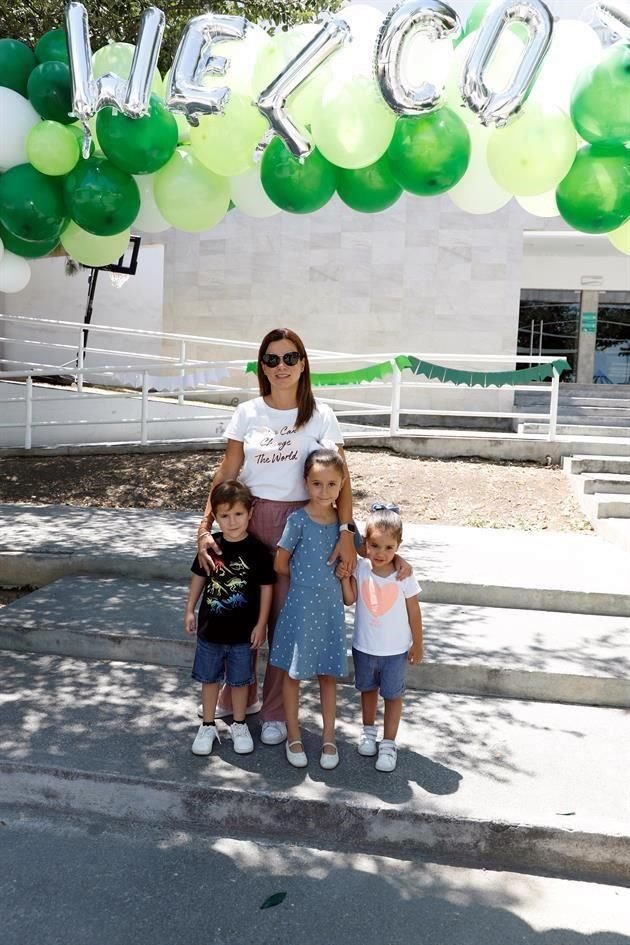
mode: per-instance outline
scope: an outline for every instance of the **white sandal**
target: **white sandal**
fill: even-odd
[[[320,766],[326,770],[331,770],[337,767],[339,763],[339,754],[335,743],[327,741],[322,743],[322,750],[320,757]],[[328,746],[335,749],[334,753],[325,753],[323,749]]]
[[[296,745],[301,745],[303,744],[301,739],[294,740],[285,742],[286,757],[290,765],[297,768],[307,767],[308,761],[306,754],[303,750],[298,752],[291,751],[291,748]]]

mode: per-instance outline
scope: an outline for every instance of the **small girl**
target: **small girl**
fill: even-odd
[[[402,539],[402,523],[397,506],[374,503],[366,522],[365,547],[366,557],[358,559],[354,578],[342,578],[343,598],[346,604],[356,603],[353,655],[356,687],[361,694],[363,729],[359,738],[358,751],[363,756],[377,755],[377,738],[376,715],[379,690],[384,700],[384,737],[379,746],[375,767],[378,771],[390,772],[395,769],[397,761],[396,737],[401,716],[406,663],[417,664],[422,660],[423,653],[421,612],[417,596],[421,590],[413,575],[398,581],[394,559]]]
[[[299,724],[299,688],[301,680],[318,676],[323,724],[323,735],[320,765],[326,769],[334,769],[339,762],[335,738],[336,704],[336,677],[347,675],[346,635],[341,584],[329,559],[338,540],[340,528],[335,504],[345,480],[345,463],[335,449],[319,449],[309,454],[304,467],[305,484],[309,499],[305,506],[290,515],[278,545],[275,562],[276,574],[290,576],[289,592],[276,627],[270,662],[286,671],[283,687],[283,696],[287,728],[286,757],[295,768],[307,765]],[[347,530],[354,531],[354,526],[344,526]]]

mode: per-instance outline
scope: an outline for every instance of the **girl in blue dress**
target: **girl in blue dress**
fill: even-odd
[[[309,498],[306,505],[289,516],[276,552],[275,569],[279,575],[290,576],[289,592],[277,623],[270,660],[271,664],[285,670],[283,696],[287,728],[286,757],[294,767],[306,767],[307,760],[300,734],[299,717],[299,688],[301,680],[318,676],[323,724],[323,734],[320,764],[325,769],[335,768],[339,762],[335,739],[336,703],[336,677],[348,675],[344,608],[341,585],[330,557],[338,541],[340,528],[335,504],[343,485],[345,468],[340,454],[335,449],[319,449],[308,455],[304,470],[306,488]],[[341,526],[353,533],[354,526]]]

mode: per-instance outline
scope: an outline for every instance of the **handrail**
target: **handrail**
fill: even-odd
[[[53,374],[70,375],[77,397],[94,396],[95,391],[85,389],[86,384],[108,388],[108,402],[137,400],[140,408],[139,417],[117,416],[115,420],[102,422],[139,426],[139,443],[149,443],[149,428],[161,419],[153,417],[153,403],[183,404],[195,399],[194,394],[206,394],[252,396],[257,389],[256,378],[245,374],[245,368],[258,346],[256,342],[113,326],[89,325],[89,332],[112,340],[114,347],[90,347],[90,360],[101,357],[103,363],[85,365],[83,355],[84,324],[73,321],[0,314],[0,330],[3,322],[17,324],[28,337],[11,337],[3,330],[0,339],[10,350],[4,352],[0,381],[26,382],[24,397],[11,397],[3,402],[15,405],[24,402],[24,448],[32,449],[32,430],[44,427],[86,425],[86,421],[64,419],[47,420],[32,416],[35,406],[59,403],[67,397],[48,393],[45,398],[34,398],[34,383]],[[317,396],[331,404],[341,417],[363,412],[367,414],[389,416],[389,435],[403,435],[400,425],[402,391],[410,389],[436,389],[436,381],[404,378],[397,361],[401,352],[351,353],[308,348],[311,362],[334,364],[339,368],[347,364],[377,365],[389,361],[392,375],[369,385],[371,390],[390,390],[388,405],[331,396],[333,391],[366,390],[366,384],[334,384],[317,390]],[[528,354],[487,354],[422,352],[422,360],[453,364],[504,365],[513,370],[516,364],[547,364],[557,361],[557,356],[532,356]],[[525,411],[404,408],[410,416],[434,415],[523,419],[544,419],[545,415]],[[179,354],[167,355],[121,350],[118,340],[123,337],[179,343]],[[556,438],[559,378],[555,370],[551,382],[539,386],[550,393],[549,439]],[[11,345],[25,347],[29,354],[59,351],[65,353],[64,364],[18,360]],[[232,350],[247,356],[224,359],[188,358],[189,345]],[[77,332],[76,346],[55,338],[55,333]],[[505,384],[503,390],[527,390],[522,384]],[[47,341],[33,336],[44,330],[53,337]],[[0,422],[0,430],[15,428],[16,422]],[[76,352],[76,362],[67,364],[67,351]],[[462,389],[440,382],[440,391]],[[223,405],[220,409],[225,419],[231,408]],[[208,414],[201,412],[190,419],[207,419]],[[149,392],[156,389],[164,393],[158,396]]]

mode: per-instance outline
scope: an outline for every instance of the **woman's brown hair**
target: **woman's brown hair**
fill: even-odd
[[[257,372],[260,394],[264,397],[271,393],[271,385],[264,373],[261,357],[266,351],[270,344],[283,340],[287,340],[293,343],[300,356],[304,366],[298,385],[297,396],[297,405],[298,409],[296,427],[304,426],[311,418],[315,410],[315,399],[312,392],[309,362],[305,347],[300,337],[290,329],[284,328],[272,329],[265,335],[259,347],[257,363]]]

